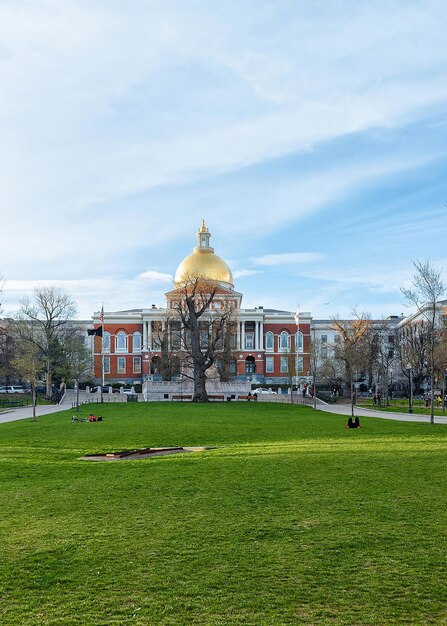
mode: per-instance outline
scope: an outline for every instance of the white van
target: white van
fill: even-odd
[[[10,385],[6,386],[1,386],[0,389],[0,393],[15,394],[22,394],[26,393],[25,389],[23,386],[15,385]]]

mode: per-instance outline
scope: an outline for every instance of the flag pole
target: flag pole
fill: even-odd
[[[100,315],[100,319],[102,326],[101,348],[101,364],[102,384],[101,382],[102,387],[105,386],[104,360],[104,311],[103,302]],[[101,391],[101,399],[102,397],[102,389]]]

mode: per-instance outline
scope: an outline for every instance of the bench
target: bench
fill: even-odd
[[[253,401],[257,401],[257,395],[238,395],[238,400]]]
[[[225,400],[225,396],[223,395],[208,395],[208,399],[212,401],[223,401]]]
[[[179,394],[181,395],[174,395],[172,396],[172,400],[175,401],[192,400],[192,395],[183,395]]]

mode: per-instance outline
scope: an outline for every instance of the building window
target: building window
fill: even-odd
[[[289,340],[289,333],[285,331],[282,331],[280,335],[280,350],[284,352],[289,350],[290,343]]]
[[[200,332],[200,349],[204,349],[208,348],[209,344],[209,335],[207,327],[206,329],[201,329]]]
[[[302,356],[298,356],[296,360],[296,370],[297,374],[301,374],[303,373],[304,365],[304,360]]]
[[[117,373],[120,374],[124,374],[126,371],[126,361],[125,357],[118,357],[117,360]]]
[[[245,372],[248,376],[256,372],[256,368],[255,361],[254,357],[250,356],[246,358],[245,363]]]
[[[321,335],[321,348],[320,355],[322,359],[326,359],[328,356],[328,350],[327,346],[328,336],[326,335]]]
[[[266,373],[273,373],[274,371],[274,357],[272,356],[268,356],[270,357],[266,357]]]
[[[142,337],[140,332],[138,331],[137,331],[133,333],[133,352],[140,352],[142,348]]]
[[[173,350],[180,350],[181,348],[181,323],[174,320],[171,324],[171,345]]]
[[[288,357],[281,357],[280,362],[280,372],[283,373],[288,373],[289,369],[289,361]]]
[[[248,349],[253,349],[254,347],[254,333],[246,333],[245,338],[245,348]]]
[[[141,372],[141,358],[139,357],[133,357],[133,373],[138,374],[142,373]]]
[[[296,351],[299,352],[303,352],[303,333],[300,331],[299,330],[296,334]]]
[[[269,331],[266,334],[266,350],[269,351],[274,351],[274,337],[273,332]]]
[[[103,352],[110,352],[110,334],[108,331],[104,331],[103,336],[103,345],[102,343]]]
[[[110,357],[108,356],[104,356],[103,358],[103,362],[104,374],[110,374]]]
[[[127,336],[125,332],[123,331],[119,331],[116,336],[115,340],[116,344],[116,352],[127,352]]]

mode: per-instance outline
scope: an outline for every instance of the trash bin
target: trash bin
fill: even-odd
[[[137,402],[138,400],[138,395],[136,394],[130,394],[128,395],[127,396],[127,402]]]

